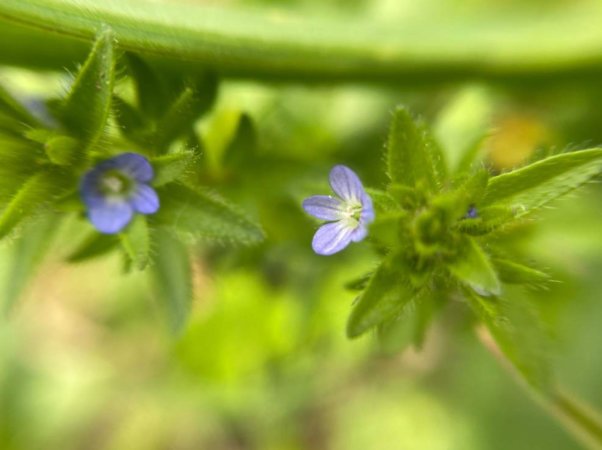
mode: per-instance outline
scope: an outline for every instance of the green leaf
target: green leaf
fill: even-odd
[[[525,284],[535,286],[544,286],[551,281],[550,275],[546,273],[528,266],[512,261],[504,259],[494,258],[493,257],[492,262],[498,274],[501,281],[512,284]]]
[[[391,212],[393,211],[398,212],[400,209],[400,205],[398,201],[389,193],[381,190],[370,188],[365,188],[372,200],[378,217],[378,213]]]
[[[77,140],[67,136],[53,136],[45,144],[45,150],[47,155],[51,162],[58,165],[65,166],[69,166],[75,164],[81,155],[81,143]]]
[[[224,165],[229,166],[243,167],[251,161],[256,156],[256,152],[258,140],[257,133],[253,121],[249,115],[243,113],[239,117],[237,127],[234,135],[224,151],[223,156]]]
[[[501,291],[500,281],[488,256],[473,238],[466,237],[461,245],[460,252],[456,259],[448,267],[451,273],[460,281],[468,285],[476,292],[481,295],[499,295]]]
[[[389,133],[387,148],[387,172],[391,183],[409,187],[426,189],[430,192],[437,192],[444,176],[443,160],[440,150],[424,124],[413,119],[410,113],[403,107],[399,107],[395,110]]]
[[[450,173],[460,173],[468,170],[477,158],[482,143],[490,132],[493,109],[492,104],[488,90],[481,86],[471,86],[460,91],[439,115],[434,131],[436,138],[441,144]]]
[[[192,274],[189,256],[185,246],[181,242],[165,231],[161,230],[153,230],[152,238],[155,250],[151,267],[151,271],[155,293],[157,299],[162,311],[166,316],[171,332],[177,335],[181,334],[189,315],[193,292],[192,287]]]
[[[178,231],[194,238],[244,244],[252,244],[263,240],[264,235],[260,226],[253,222],[236,208],[214,194],[192,189],[182,185],[173,183],[158,189],[161,200],[161,207],[158,213],[151,219],[158,224],[171,227]]]
[[[134,267],[139,270],[144,270],[149,261],[151,245],[148,224],[145,216],[137,215],[122,233],[119,234],[122,246]]]
[[[44,159],[43,147],[40,144],[15,137],[0,134],[0,204],[4,204],[10,200],[24,183],[39,170],[38,161]]]
[[[7,279],[6,290],[2,298],[2,308],[5,314],[9,314],[30,279],[34,276],[38,266],[46,254],[52,242],[59,223],[58,217],[53,215],[48,215],[43,218],[29,225],[24,229],[23,233],[12,245],[10,256],[10,263],[6,270]]]
[[[4,237],[16,226],[26,218],[35,214],[43,206],[52,202],[62,190],[61,185],[61,176],[59,172],[49,170],[45,172],[41,172],[33,176],[26,181],[12,199],[0,213],[0,239]]]
[[[87,148],[92,146],[101,135],[105,127],[110,107],[115,75],[115,60],[113,46],[113,32],[106,28],[98,37],[87,60],[80,70],[66,98],[60,106],[60,116],[64,124],[73,135],[81,139]]]
[[[115,95],[112,100],[112,109],[114,113],[115,119],[123,135],[132,141],[144,146],[147,145],[147,134],[149,125],[145,119],[138,110],[120,97]]]
[[[36,127],[40,125],[39,120],[36,118],[23,106],[0,84],[0,112],[22,124],[31,127]]]
[[[156,132],[154,136],[153,142],[156,147],[161,150],[166,149],[169,144],[177,138],[188,134],[197,120],[206,112],[211,108],[217,96],[217,91],[218,85],[216,76],[211,75],[206,75],[187,82],[182,92],[158,122]]]
[[[167,90],[165,84],[156,71],[147,64],[140,56],[128,52],[126,55],[127,67],[135,83],[137,102],[140,110],[143,114],[156,119],[162,116],[166,112],[169,105]]]
[[[485,195],[482,201],[483,205],[495,205],[502,204],[514,208],[516,216],[522,216],[537,208],[541,207],[553,200],[564,195],[592,179],[602,171],[602,149],[595,148],[557,155],[545,159],[515,171],[490,178]]]
[[[155,172],[155,177],[153,180],[153,185],[157,187],[174,181],[181,180],[186,173],[188,169],[198,163],[198,157],[191,151],[180,151],[178,152],[170,153],[156,157],[151,158],[151,163]]]
[[[523,297],[519,291],[515,290],[512,294],[513,302],[497,297],[489,297],[485,298],[471,291],[466,291],[466,298],[471,308],[488,329],[501,351],[530,384],[544,391],[550,388],[552,375],[545,345],[546,339],[538,315],[529,304],[529,300]]]
[[[359,336],[375,326],[391,318],[402,311],[406,304],[416,296],[416,290],[404,275],[407,270],[400,257],[389,256],[380,265],[370,280],[365,290],[357,300],[347,322],[347,336],[351,338]]]
[[[117,247],[120,241],[117,235],[102,234],[98,232],[94,231],[87,236],[83,241],[79,243],[75,249],[70,252],[66,259],[68,262],[75,263],[82,262],[105,254]]]

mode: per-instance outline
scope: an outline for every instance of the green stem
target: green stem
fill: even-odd
[[[436,18],[411,18],[379,23],[354,17],[301,17],[271,10],[235,10],[201,5],[146,2],[130,0],[1,0],[0,5],[0,42],[12,42],[0,51],[0,62],[60,67],[85,50],[82,42],[91,42],[103,25],[112,27],[121,48],[154,57],[178,70],[196,70],[209,66],[224,75],[301,80],[373,80],[420,83],[436,83],[477,78],[510,81],[553,81],[580,78],[598,79],[602,71],[602,8],[582,2],[556,10],[552,9],[520,14],[475,14],[471,17],[460,17],[454,14],[441,14]]]
[[[540,405],[562,425],[564,429],[586,448],[593,450],[602,450],[602,418],[597,411],[583,401],[574,397],[558,386],[550,391],[543,392],[530,385],[502,352],[489,333],[485,328],[478,328],[477,335],[484,346],[528,393]]]

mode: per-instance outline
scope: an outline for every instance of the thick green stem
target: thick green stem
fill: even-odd
[[[489,333],[485,328],[479,328],[476,333],[486,349],[495,356],[500,363],[529,394],[538,404],[558,421],[566,431],[585,447],[592,450],[602,450],[602,418],[598,412],[581,400],[577,399],[558,386],[550,391],[543,392],[530,385],[501,351]]]
[[[316,81],[345,79],[429,83],[478,78],[509,81],[553,81],[580,78],[598,79],[602,72],[602,8],[579,2],[563,9],[527,14],[456,17],[452,14],[441,14],[437,17],[377,23],[358,18],[332,17],[301,17],[271,10],[236,10],[197,5],[118,0],[1,0],[0,5],[0,42],[12,42],[0,50],[0,62],[30,65],[62,67],[76,55],[83,53],[86,41],[90,42],[104,25],[112,27],[121,48],[147,55],[181,69],[194,70],[209,66],[224,75]]]

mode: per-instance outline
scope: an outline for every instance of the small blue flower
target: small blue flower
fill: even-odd
[[[331,170],[329,177],[330,185],[337,197],[318,195],[307,198],[302,204],[305,211],[316,218],[329,221],[317,230],[312,241],[312,248],[318,255],[330,255],[341,251],[351,242],[359,242],[367,236],[367,225],[374,220],[374,211],[371,198],[365,191],[361,182],[356,174],[346,166],[338,165]]]
[[[81,197],[87,208],[88,217],[93,226],[102,233],[113,234],[122,230],[131,220],[135,212],[142,214],[154,214],[159,208],[159,200],[156,192],[149,184],[154,177],[154,171],[148,160],[144,156],[134,153],[123,153],[111,159],[101,162],[83,176],[80,186]]]

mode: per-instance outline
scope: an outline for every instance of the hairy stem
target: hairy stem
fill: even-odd
[[[104,25],[112,27],[120,48],[151,56],[179,70],[197,70],[208,66],[223,75],[313,81],[337,80],[382,81],[401,83],[436,83],[477,78],[507,81],[555,81],[579,78],[600,79],[602,67],[602,7],[579,2],[559,10],[549,9],[519,14],[475,14],[471,17],[444,13],[435,18],[412,18],[379,23],[356,17],[302,17],[272,10],[237,10],[202,5],[148,2],[128,0],[1,0],[0,5],[0,41],[12,43],[0,51],[0,62],[28,65],[63,67],[74,56],[82,52]]]

